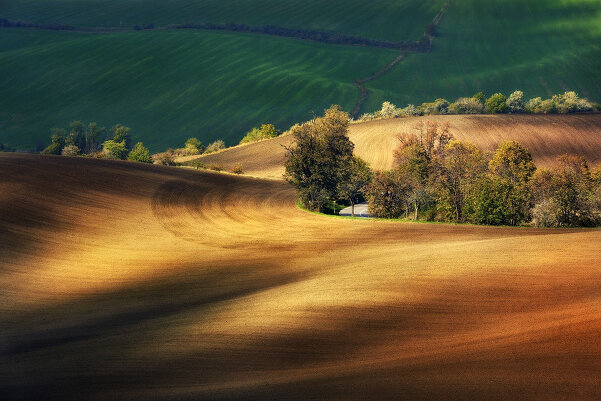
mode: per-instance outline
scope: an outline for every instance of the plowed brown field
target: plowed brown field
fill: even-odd
[[[414,132],[413,127],[418,123],[428,121],[449,122],[451,126],[450,131],[456,139],[472,142],[484,150],[493,151],[502,141],[514,139],[526,146],[531,152],[539,168],[552,166],[557,155],[568,153],[583,155],[593,165],[601,163],[601,114],[580,115],[476,115],[431,116],[383,120],[350,125],[349,137],[355,144],[355,154],[365,159],[373,168],[381,170],[390,169],[393,163],[393,149],[398,145],[397,134],[404,132]],[[226,150],[216,154],[203,156],[202,160],[209,164],[214,164],[230,169],[237,164],[241,164],[246,174],[258,177],[281,178],[284,170],[285,152],[284,146],[290,145],[292,139],[289,135],[274,139]]]
[[[480,227],[329,218],[297,209],[293,189],[283,182],[129,163],[0,153],[0,399],[161,399],[406,399],[410,400],[521,399],[563,399],[598,400],[601,396],[601,231]]]

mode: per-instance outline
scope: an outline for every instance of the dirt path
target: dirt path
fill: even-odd
[[[410,51],[404,50],[401,54],[394,59],[380,70],[367,77],[354,81],[353,84],[359,89],[359,97],[351,113],[351,116],[354,120],[358,118],[362,107],[369,95],[369,93],[365,85],[366,83],[377,79],[389,71],[400,62],[406,58]],[[433,19],[428,25],[420,42],[425,42],[429,53],[435,37],[435,32],[451,1],[449,0],[443,6]]]

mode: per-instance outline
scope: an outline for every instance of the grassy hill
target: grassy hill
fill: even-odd
[[[275,25],[292,29],[314,30],[363,36],[369,38],[396,41],[407,39],[418,39],[422,34],[426,25],[440,9],[445,0],[415,0],[366,2],[362,0],[308,0],[300,2],[292,0],[161,0],[157,1],[137,0],[2,0],[0,11],[0,18],[46,23],[57,23],[86,26],[119,27],[122,22],[124,27],[140,24],[153,24],[157,26],[186,23],[235,23],[253,25]]]
[[[4,89],[0,101],[0,142],[24,148],[34,148],[36,141],[48,141],[50,127],[65,126],[72,120],[96,121],[107,126],[118,122],[133,128],[134,140],[143,140],[150,149],[157,151],[173,146],[181,146],[187,137],[196,136],[206,142],[220,138],[235,145],[249,129],[261,123],[270,122],[284,129],[297,121],[304,121],[336,102],[348,109],[352,108],[357,90],[351,82],[387,63],[395,53],[388,50],[342,46],[327,46],[322,44],[260,35],[199,31],[155,31],[112,34],[94,34],[3,29],[0,50],[0,86]]]
[[[530,150],[538,167],[549,167],[554,165],[556,156],[567,153],[582,155],[593,165],[601,165],[601,113],[593,115],[555,115],[549,116],[535,115],[431,116],[383,120],[354,124],[350,126],[349,137],[355,145],[355,154],[364,159],[376,170],[387,170],[393,167],[393,151],[398,145],[397,134],[404,132],[413,132],[413,127],[418,123],[427,121],[450,122],[450,132],[456,139],[472,142],[485,151],[494,151],[501,142],[507,140],[517,140]],[[284,171],[285,151],[284,146],[289,146],[292,140],[291,136],[285,135],[276,138],[248,145],[227,149],[219,153],[206,155],[199,158],[207,165],[218,165],[228,170],[237,165],[241,165],[245,173],[256,177],[281,178]],[[182,160],[192,160],[198,157],[187,157]]]
[[[331,218],[308,213],[295,206],[295,190],[285,183],[124,162],[19,154],[0,154],[0,170],[10,179],[1,181],[0,208],[0,390],[5,400],[44,400],[353,399],[388,399],[437,400],[496,399],[555,399],[560,394],[586,401],[599,399],[601,309],[599,301],[601,231],[484,227]]]
[[[178,146],[189,136],[199,136],[205,143],[221,137],[229,144],[237,143],[252,126],[271,121],[281,129],[311,117],[334,102],[350,112],[359,96],[353,81],[373,75],[398,55],[393,51],[352,46],[336,46],[256,34],[197,31],[122,32],[111,34],[93,34],[0,29],[0,84],[4,91],[0,101],[0,141],[19,149],[33,149],[48,139],[49,128],[66,125],[72,120],[97,121],[105,126],[118,122],[131,126],[136,140],[143,140],[153,151]],[[494,0],[490,1],[451,0],[430,54],[411,54],[381,77],[365,84],[370,92],[362,112],[377,110],[385,99],[400,105],[470,95],[481,90],[488,94],[522,89],[527,97],[544,96],[573,89],[594,101],[601,101],[601,0]],[[417,39],[444,2],[437,0],[351,2],[316,0],[301,3],[275,0],[207,1],[178,0],[173,2],[132,0],[119,2],[112,0],[4,0],[0,7],[0,17],[41,22],[113,27],[152,23],[158,26],[172,23],[195,22],[234,22],[255,25],[271,24],[290,28],[311,29],[391,40]]]
[[[545,97],[568,90],[574,90],[594,101],[601,101],[601,0],[493,0],[489,1],[467,0],[452,1],[439,27],[440,36],[435,40],[432,52],[428,54],[413,54],[380,79],[367,84],[372,94],[365,108],[366,112],[378,109],[383,99],[388,99],[397,105],[416,104],[442,97],[452,100],[461,96],[470,96],[482,89],[488,96],[499,91],[508,94],[517,89],[523,90],[526,97]]]

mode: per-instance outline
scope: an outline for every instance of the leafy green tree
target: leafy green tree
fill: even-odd
[[[593,225],[595,220],[593,204],[591,202],[591,198],[594,192],[594,182],[589,169],[587,161],[583,157],[571,155],[562,155],[557,158],[558,167],[553,177],[553,182],[554,192],[552,197],[557,207],[557,221],[560,226],[584,226]]]
[[[108,140],[103,143],[103,150],[106,154],[108,158],[113,159],[122,160],[126,158],[128,154],[128,149],[125,140],[118,142],[114,140]]]
[[[489,163],[489,170],[492,177],[500,180],[500,185],[495,184],[493,188],[502,189],[504,194],[507,188],[509,188],[503,207],[504,209],[502,215],[505,216],[501,224],[517,225],[529,219],[529,212],[532,206],[532,196],[530,190],[529,183],[536,169],[530,153],[527,149],[515,141],[505,141],[499,145],[492,159]]]
[[[348,137],[349,116],[337,106],[333,106],[325,111],[325,115],[299,126],[292,130],[294,142],[287,150],[287,159],[285,165],[285,179],[295,186],[304,206],[310,209],[321,211],[321,207],[326,201],[334,199],[338,188],[345,176],[345,172],[349,171],[353,157],[352,153],[354,146]]]
[[[524,99],[524,95],[522,91],[516,90],[506,99],[507,111],[510,113],[520,113],[524,112],[525,108]]]
[[[478,92],[472,96],[472,98],[479,102],[481,106],[485,106],[484,105],[486,98],[485,94],[481,91]]]
[[[507,100],[506,96],[500,93],[495,93],[490,97],[486,100],[485,105],[486,110],[490,113],[495,113],[493,114],[502,113],[507,113],[507,106],[506,102]]]
[[[507,205],[515,202],[513,198],[515,194],[510,183],[498,177],[492,176],[485,176],[475,182],[472,190],[465,199],[465,213],[467,220],[475,224],[496,225],[515,225],[516,218],[510,211]]]
[[[47,147],[40,153],[45,154],[51,154],[60,155],[63,148],[65,144],[66,131],[61,128],[52,128],[51,131],[51,144]]]
[[[152,163],[153,161],[149,151],[143,144],[142,142],[137,142],[133,149],[129,153],[127,157],[128,160],[146,163]]]
[[[371,181],[373,174],[367,163],[362,159],[358,157],[352,157],[347,170],[343,170],[341,173],[341,178],[338,184],[337,190],[338,196],[350,202],[351,206],[351,214],[354,218],[354,207],[357,202],[357,198],[365,192],[367,186]]]
[[[366,196],[369,206],[369,211],[372,216],[383,218],[400,218],[404,213],[407,218],[409,203],[409,188],[404,183],[400,181],[397,172],[392,170],[383,172],[376,172],[373,178],[366,188]]]
[[[474,183],[482,177],[486,171],[486,162],[483,154],[476,146],[470,143],[453,140],[446,145],[443,157],[437,159],[433,169],[431,167],[431,182],[434,188],[436,194],[439,211],[443,214],[442,219],[446,221],[450,220],[458,222],[464,221],[465,198],[470,192]]]
[[[188,154],[192,155],[196,154],[200,154],[203,150],[203,145],[201,141],[197,138],[193,137],[192,138],[188,138],[185,143],[185,148]]]
[[[84,124],[80,121],[72,121],[69,126],[70,127],[70,131],[65,140],[65,145],[75,146],[79,149],[84,149],[86,145],[86,128]]]
[[[516,141],[510,140],[501,143],[497,149],[492,159],[488,165],[492,173],[497,175],[502,178],[507,180],[513,184],[527,184],[536,170],[531,154],[527,149]]]
[[[112,140],[117,143],[124,142],[124,146],[128,149],[130,149],[131,143],[131,128],[127,127],[120,124],[117,124],[112,127],[111,131],[113,135]]]
[[[104,127],[100,127],[96,122],[89,122],[86,135],[86,144],[85,149],[87,153],[92,153],[96,152],[100,149],[106,133],[106,129]]]

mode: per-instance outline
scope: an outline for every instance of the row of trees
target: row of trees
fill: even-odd
[[[557,113],[562,114],[582,112],[601,111],[601,105],[593,103],[584,98],[580,98],[576,92],[570,91],[552,96],[551,98],[545,99],[538,97],[525,101],[523,92],[518,90],[507,96],[497,92],[488,98],[480,91],[471,97],[462,97],[452,102],[442,99],[437,99],[433,102],[427,102],[417,106],[410,104],[404,108],[398,108],[390,102],[384,102],[381,109],[375,112],[362,115],[358,120],[365,121],[380,119],[427,115],[462,114],[477,114],[488,113],[492,114],[507,113],[517,114],[521,113],[538,114],[552,114]]]
[[[519,225],[532,223],[537,226],[589,226],[601,224],[601,168],[591,171],[583,157],[565,155],[558,158],[556,169],[537,169],[528,150],[515,141],[502,142],[493,154],[489,155],[471,143],[454,140],[447,124],[423,123],[416,125],[415,132],[399,135],[399,146],[394,151],[395,169],[373,173],[365,162],[353,155],[353,145],[347,135],[349,121],[347,114],[334,105],[321,117],[292,129],[293,143],[287,150],[285,178],[296,187],[302,204],[311,210],[322,211],[331,203],[344,202],[353,205],[362,198],[368,199],[370,213],[376,217],[401,218],[494,225]]]
[[[176,24],[167,26],[168,29],[188,29],[219,30],[237,32],[249,32],[311,41],[332,44],[352,45],[383,48],[426,52],[430,50],[430,44],[427,36],[417,41],[410,41],[410,40],[395,42],[384,40],[373,39],[337,33],[309,30],[294,29],[271,25],[257,26],[250,26],[245,24],[229,23],[222,24],[208,23],[188,23],[186,24]],[[425,29],[429,32],[435,33],[435,26],[429,26]]]
[[[131,148],[131,128],[118,124],[114,125],[108,133],[108,139],[106,128],[100,126],[95,122],[91,122],[86,126],[82,121],[72,121],[69,126],[69,131],[62,128],[55,128],[51,129],[51,143],[40,153],[68,156],[86,156],[98,158],[129,160],[147,163],[152,163],[152,158],[147,148],[140,141]]]
[[[471,143],[454,140],[448,131],[448,126],[430,122],[416,126],[416,133],[399,135],[400,146],[395,150],[396,165],[393,170],[376,174],[374,179],[364,190],[370,205],[370,213],[378,217],[424,219],[434,221],[463,222],[492,225],[519,225],[531,223],[538,226],[590,226],[601,224],[601,169],[591,172],[585,159],[578,156],[563,155],[558,158],[555,169],[537,169],[528,150],[515,141],[502,142],[493,155],[488,155]]]

